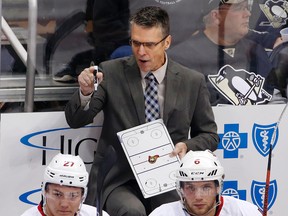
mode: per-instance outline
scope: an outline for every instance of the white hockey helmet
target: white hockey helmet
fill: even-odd
[[[176,173],[177,189],[180,189],[180,182],[201,181],[206,181],[217,180],[219,184],[220,190],[221,191],[224,178],[224,169],[221,165],[220,162],[216,156],[209,150],[204,150],[206,151],[190,151],[182,158],[180,167],[177,171]]]
[[[44,189],[47,183],[52,183],[67,186],[80,187],[84,189],[84,194],[86,194],[87,188],[86,188],[88,181],[88,173],[86,169],[85,165],[83,161],[79,156],[75,156],[66,154],[62,154],[60,153],[55,156],[54,157],[46,168],[44,173],[44,177],[43,188]]]

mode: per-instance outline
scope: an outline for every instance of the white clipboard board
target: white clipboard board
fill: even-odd
[[[176,188],[176,180],[175,173],[178,168],[179,170],[180,160],[178,156],[174,157],[170,157],[169,154],[174,149],[174,145],[171,139],[167,129],[162,119],[160,119],[137,126],[117,133],[117,134],[130,165],[144,198],[147,198],[173,190]]]

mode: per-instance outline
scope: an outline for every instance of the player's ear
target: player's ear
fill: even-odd
[[[221,193],[220,186],[217,186],[216,190],[218,195],[219,194]]]

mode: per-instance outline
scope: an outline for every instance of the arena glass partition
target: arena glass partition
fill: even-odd
[[[93,28],[93,18],[97,17],[95,14],[99,13],[103,18],[112,19],[108,14],[113,9],[106,6],[107,1],[100,1],[86,0],[88,1],[76,0],[69,1],[43,0],[39,1],[35,0],[37,4],[36,20],[35,55],[35,82],[33,77],[29,77],[27,66],[27,62],[23,61],[23,55],[13,48],[12,44],[2,30],[1,39],[1,60],[0,83],[0,102],[1,112],[20,112],[25,111],[25,103],[29,100],[34,99],[32,111],[45,111],[62,110],[67,101],[76,90],[78,86],[75,78],[90,60],[91,55],[95,55],[95,43],[100,43],[94,38],[106,32],[114,33],[120,37],[126,37],[128,29],[124,26],[119,35],[119,25],[115,24],[104,24]],[[164,1],[154,0],[136,1],[121,0],[114,3],[127,5],[129,14],[134,13],[138,8],[149,5],[154,5],[162,7],[168,11],[171,20],[171,34],[173,38],[171,49],[176,45],[183,42],[200,27],[202,20],[202,16],[201,11],[206,2],[201,0],[162,0]],[[17,38],[26,51],[28,48],[30,26],[34,26],[29,21],[29,13],[33,13],[29,5],[29,1],[19,0],[2,0],[2,16]],[[285,2],[281,0],[277,1],[277,10],[273,10],[273,1],[269,0],[248,0],[252,10],[253,6],[265,6],[267,18],[262,21],[259,21],[261,10],[254,10],[250,20],[252,28],[260,22],[262,26],[274,24],[276,23],[268,17],[276,17],[274,13],[278,11]],[[280,29],[287,24],[287,9],[282,8],[278,21],[279,26],[273,26]],[[80,62],[76,60],[75,72],[71,79],[69,72],[65,71],[70,62],[75,60],[75,58],[82,58]],[[128,50],[121,51],[120,56],[130,54],[130,49],[126,47]],[[110,46],[109,42],[104,42],[100,41],[102,48]],[[30,93],[32,88],[33,96],[27,97],[27,92],[29,89],[26,82],[30,87]],[[122,18],[127,17],[127,10],[122,9]],[[120,45],[125,45],[124,38]],[[110,36],[104,34],[106,39]],[[94,49],[94,53],[88,53]],[[28,82],[31,78],[33,81]]]

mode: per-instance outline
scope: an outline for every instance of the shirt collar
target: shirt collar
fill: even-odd
[[[166,52],[165,55],[165,62],[161,67],[154,71],[153,70],[153,74],[157,80],[159,84],[163,81],[165,76],[168,63],[168,60]],[[141,71],[141,76],[143,80],[144,78],[147,74],[149,72],[145,72]]]

